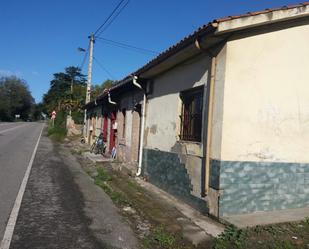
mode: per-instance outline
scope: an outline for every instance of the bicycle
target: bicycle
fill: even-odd
[[[101,154],[103,155],[105,153],[106,149],[106,144],[104,142],[103,137],[103,133],[100,133],[100,135],[96,137],[94,142],[93,143],[91,147],[90,152],[96,154]]]

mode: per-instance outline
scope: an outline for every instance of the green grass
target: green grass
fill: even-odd
[[[241,230],[233,226],[227,227],[224,233],[218,237],[215,241],[214,249],[240,249],[244,248],[267,249],[288,249],[305,248],[309,248],[309,217],[300,222],[293,222],[271,225],[261,226],[257,226]]]
[[[111,180],[112,182],[112,178],[105,169],[101,168],[98,168],[97,171],[98,174],[97,175],[94,179],[95,184],[103,189],[105,193],[107,193],[113,201],[114,202],[119,205],[123,206],[130,205],[129,199],[128,201],[123,194],[114,190],[109,183]]]
[[[239,229],[233,225],[229,225],[225,230],[215,241],[214,249],[219,249],[238,248],[244,248],[245,243],[247,238],[247,235],[245,231],[241,229]]]
[[[178,243],[177,238],[174,234],[167,232],[163,225],[154,228],[148,236],[144,238],[143,243],[145,248],[150,249],[156,248],[165,249],[179,249],[186,248]]]
[[[53,123],[51,119],[50,121],[48,131],[48,136],[54,140],[60,142],[62,142],[66,136],[67,132],[66,125],[66,114],[63,112],[58,112],[57,116]]]

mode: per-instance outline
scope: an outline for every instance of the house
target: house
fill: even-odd
[[[296,5],[250,13],[218,19],[200,28],[121,81],[106,93],[86,106],[89,117],[99,107],[109,118],[108,124],[117,122],[117,140],[109,146],[116,145],[119,158],[127,162],[135,162],[133,169],[153,183],[203,212],[222,219],[231,215],[305,207],[309,206],[309,99],[309,76],[307,72],[309,67],[309,2]],[[111,98],[118,104],[111,104]]]

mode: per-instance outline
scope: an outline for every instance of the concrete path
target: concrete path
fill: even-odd
[[[1,123],[0,126],[0,242],[2,240],[6,226],[8,220],[18,192],[23,178],[32,154],[43,124],[41,123],[27,123],[19,122],[17,123]]]
[[[309,217],[309,206],[308,208],[290,209],[286,210],[282,210],[267,212],[259,212],[251,214],[235,215],[234,215],[223,217],[223,219],[232,224],[240,228],[251,227],[253,227],[259,225],[266,225],[280,223],[298,221],[304,220],[307,217]]]
[[[113,161],[113,159],[109,157],[104,156],[100,154],[96,154],[89,152],[85,152],[84,155],[86,158],[95,163],[96,162],[100,162],[100,163],[104,162],[108,162]]]
[[[87,174],[83,172],[78,162],[70,154],[65,148],[53,145],[49,138],[44,134],[41,139],[24,196],[15,229],[10,249],[52,249],[56,248],[75,249],[83,248],[88,249],[111,248],[122,248],[133,249],[138,248],[137,241],[129,226],[123,221],[109,198],[102,190],[95,186],[92,180]]]

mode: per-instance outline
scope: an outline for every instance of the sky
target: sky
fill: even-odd
[[[78,47],[87,48],[89,43],[88,36],[101,25],[120,0],[1,0],[0,5],[0,28],[1,32],[0,47],[0,76],[16,75],[26,81],[37,103],[41,101],[43,94],[47,92],[54,73],[61,72],[68,66],[81,66],[84,54],[78,51]],[[299,0],[248,0],[244,1],[236,0],[129,0],[128,5],[115,20],[99,37],[162,53],[166,49],[194,31],[199,27],[217,18],[270,8],[299,3]],[[142,66],[155,57],[155,54],[138,52],[114,46],[107,42],[97,39],[94,49],[95,60],[93,70],[93,84],[99,84],[108,79],[119,80]],[[83,73],[87,74],[87,61],[83,68]]]

